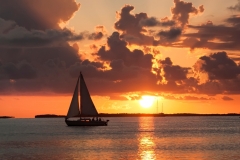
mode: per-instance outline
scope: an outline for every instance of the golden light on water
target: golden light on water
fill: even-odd
[[[152,159],[152,160],[156,159],[156,155],[155,150],[156,145],[154,141],[154,128],[153,117],[140,117],[139,120],[139,129],[140,133],[138,139],[139,143],[138,152],[138,157],[143,160],[148,160]]]

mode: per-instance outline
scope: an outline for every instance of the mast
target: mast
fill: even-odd
[[[162,104],[162,114],[163,112],[163,102]]]

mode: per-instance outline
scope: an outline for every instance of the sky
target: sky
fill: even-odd
[[[23,0],[19,1],[9,0],[0,0],[0,115],[14,116],[18,118],[30,118],[38,114],[57,114],[66,115],[80,70],[84,77],[90,93],[99,113],[157,113],[161,112],[168,113],[240,113],[240,37],[240,0],[159,0],[123,0],[119,1],[105,0],[94,1],[82,0]]]

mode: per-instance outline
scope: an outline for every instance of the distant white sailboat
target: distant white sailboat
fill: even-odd
[[[81,71],[80,74],[77,80],[77,82],[73,95],[70,105],[65,121],[68,126],[107,126],[109,120],[104,121],[99,118],[98,117],[98,113],[94,104],[92,100],[88,90],[82,74],[81,75]],[[69,119],[74,117],[79,117],[81,118],[76,120],[74,119]],[[79,103],[79,92],[80,94],[80,106]],[[79,88],[79,83],[80,85],[80,91]],[[94,118],[89,118],[89,116]]]

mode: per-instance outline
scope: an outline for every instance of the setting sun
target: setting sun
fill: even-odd
[[[153,97],[155,96],[149,96],[145,95],[144,97],[143,95],[141,100],[139,100],[139,104],[144,108],[148,108],[152,106],[153,103],[155,98]]]

